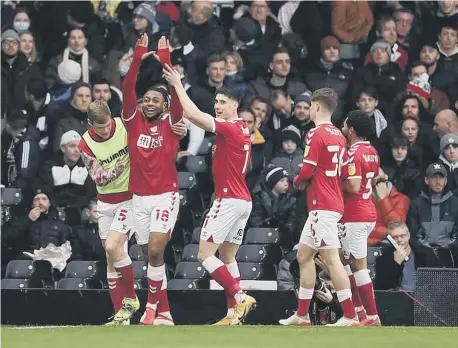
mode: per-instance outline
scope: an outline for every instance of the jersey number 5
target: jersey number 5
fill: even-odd
[[[334,164],[335,165],[333,169],[334,170],[326,170],[325,173],[326,176],[331,177],[340,176],[341,170],[341,166],[343,161],[343,157],[345,150],[345,149],[337,145],[329,145],[331,146],[327,146],[327,151],[332,154],[333,154],[332,160],[332,164]]]

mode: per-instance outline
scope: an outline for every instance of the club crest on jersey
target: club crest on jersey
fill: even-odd
[[[151,126],[150,130],[152,134],[156,134],[158,130],[158,127],[156,126],[152,127]]]
[[[348,163],[348,173],[350,176],[355,174],[356,172],[356,168],[354,163],[350,163],[349,165]]]
[[[304,158],[308,156],[310,150],[310,146],[308,145],[306,145],[304,151]]]

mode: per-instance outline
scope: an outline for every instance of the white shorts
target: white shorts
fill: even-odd
[[[118,203],[114,204],[98,201],[97,204],[97,208],[99,217],[98,221],[100,240],[106,240],[109,230],[119,232],[123,234],[127,234],[131,231],[133,226],[132,207],[132,200],[128,200]]]
[[[232,198],[225,198],[223,199],[215,199],[210,210],[207,215],[204,221],[200,236],[200,240],[208,241],[217,244],[221,244],[225,242],[241,245],[243,240],[244,232],[246,225],[252,209],[252,203],[244,200]]]
[[[137,235],[137,243],[140,245],[148,244],[149,236],[151,232],[168,234],[171,235],[178,217],[180,201],[178,192],[167,192],[159,195],[141,196],[133,195],[133,212],[134,228]]]
[[[304,226],[300,239],[300,243],[304,244],[315,250],[324,249],[336,249],[340,248],[338,229],[338,223],[342,216],[340,213],[332,211],[322,210],[314,210],[309,212],[308,218]]]
[[[368,237],[373,230],[377,222],[346,222],[348,223],[338,224],[339,230],[339,236],[342,248],[343,257],[348,260],[352,256],[356,259],[362,259],[367,257],[367,243]]]

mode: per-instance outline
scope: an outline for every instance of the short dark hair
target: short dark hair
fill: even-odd
[[[378,100],[378,93],[375,87],[371,86],[364,86],[366,87],[362,88],[358,95],[358,100],[362,93],[366,94],[372,98],[373,98],[376,100]]]
[[[6,123],[12,130],[17,131],[21,130],[27,127],[28,121],[28,116],[26,112],[17,108],[6,114]]]
[[[284,96],[282,97],[286,98],[288,97],[288,95],[285,91],[281,89],[278,89],[273,91],[270,97],[270,103],[272,104],[276,102],[280,96]]]
[[[311,101],[313,102],[317,102],[322,106],[325,108],[332,114],[336,108],[337,107],[339,98],[336,92],[331,88],[322,88],[314,91],[311,97]]]
[[[207,68],[210,64],[214,63],[224,61],[222,62],[227,62],[222,54],[213,54],[209,56],[207,60]]]
[[[47,84],[46,83],[43,79],[39,79],[33,78],[27,82],[26,88],[26,92],[30,95],[34,96],[34,98],[40,100],[45,98],[48,92]]]
[[[239,115],[244,112],[249,113],[253,116],[253,119],[255,122],[256,118],[256,117],[254,113],[251,109],[247,108],[242,108],[238,110],[238,113]]]
[[[105,84],[109,86],[110,86],[110,82],[106,79],[102,77],[96,77],[92,82],[92,87],[94,87],[96,85]]]
[[[418,61],[414,61],[411,65],[410,70],[411,72],[412,70],[413,69],[420,66],[425,66],[423,67],[427,68],[426,64],[422,62],[417,60]]]
[[[360,110],[354,110],[356,111],[351,111],[348,115],[346,120],[347,126],[353,128],[356,134],[359,138],[368,139],[373,135],[373,128],[371,119],[364,112]]]
[[[402,134],[398,134],[394,136],[393,137],[390,142],[390,147],[391,149],[395,148],[406,147],[408,148],[409,142],[407,138]]]
[[[380,35],[381,35],[383,28],[385,24],[386,23],[392,21],[396,23],[396,18],[392,16],[382,16],[376,23],[376,28]]]
[[[163,97],[165,104],[166,102],[169,107],[169,93],[167,89],[162,85],[158,84],[150,87],[144,92],[142,98],[146,93],[150,91],[154,91],[160,93]]]
[[[278,54],[286,54],[290,55],[288,50],[285,46],[282,45],[278,46],[272,55],[271,60],[272,63],[274,61],[274,57]]]
[[[238,103],[240,102],[241,98],[241,94],[239,89],[226,86],[222,86],[221,88],[217,89],[215,96],[219,94],[223,95],[232,100]]]
[[[250,103],[250,108],[252,107],[255,102],[260,102],[266,104],[268,107],[269,105],[269,104],[268,100],[260,96],[257,96],[253,98]]]

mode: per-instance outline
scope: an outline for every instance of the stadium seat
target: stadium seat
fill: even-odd
[[[33,270],[34,272],[33,261],[31,260],[11,260],[7,265],[5,278],[16,279],[27,279],[31,277]]]
[[[134,277],[134,279],[145,279],[147,276],[147,263],[144,261],[133,261]]]
[[[173,279],[168,282],[167,287],[168,290],[198,290],[199,288],[197,284],[197,281],[193,279]]]
[[[180,262],[177,266],[175,272],[175,278],[182,279],[203,279],[207,277],[207,272],[203,266],[198,262]]]
[[[187,158],[186,165],[186,169],[191,173],[203,173],[208,171],[208,165],[206,160],[204,156],[188,156]]]
[[[248,280],[275,280],[276,278],[275,268],[271,265],[263,265],[259,263],[241,262],[238,263],[240,274],[241,279]]]
[[[267,248],[263,245],[242,245],[238,251],[237,256],[236,255],[237,262],[245,262],[262,263],[266,260],[267,256]]]
[[[5,277],[12,279],[30,279],[29,284],[29,288],[40,288],[44,287],[49,288],[53,288],[54,286],[53,268],[50,262],[46,260],[39,260],[35,261],[29,260],[13,260],[8,263]]]
[[[213,137],[206,137],[202,142],[198,150],[198,155],[207,155],[211,153],[211,151],[213,143]]]
[[[279,239],[279,232],[277,228],[260,228],[249,228],[246,234],[245,244],[276,244]]]
[[[129,252],[129,256],[131,257],[132,261],[144,261],[145,259],[141,246],[138,245],[138,244],[134,244],[130,247]]]
[[[134,286],[135,290],[137,290],[148,289],[148,284],[146,279],[134,279]]]
[[[382,248],[380,247],[368,247],[367,256],[367,261],[368,265],[375,265],[376,261],[377,258],[382,255]]]
[[[94,289],[102,289],[102,284],[100,280],[93,279],[75,278],[64,278],[59,281],[57,285],[57,289],[73,290]]]
[[[193,229],[192,242],[193,244],[197,244],[201,241],[200,240],[201,227],[197,227]]]
[[[15,289],[30,288],[29,284],[30,280],[28,279],[2,279],[1,282],[1,288],[4,289]]]
[[[184,249],[183,248],[182,259],[180,260],[185,261],[197,261],[197,257],[199,246],[196,244],[188,244],[190,245],[186,245]]]
[[[103,278],[101,274],[99,274],[99,269],[98,265],[96,261],[71,261],[67,266],[65,274],[65,278],[79,278],[88,279]]]
[[[180,206],[181,207],[188,206],[188,195],[186,190],[179,190]]]
[[[182,189],[191,189],[195,187],[196,185],[196,181],[195,176],[193,173],[185,172],[178,172],[178,176],[179,188]]]

